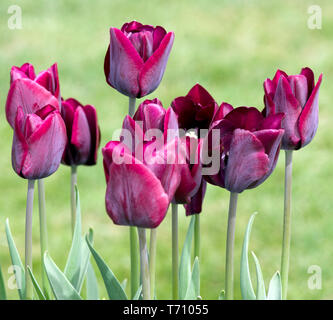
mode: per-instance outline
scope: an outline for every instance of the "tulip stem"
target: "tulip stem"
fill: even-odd
[[[33,288],[30,276],[29,277],[28,266],[32,271],[32,228],[33,208],[34,188],[35,180],[28,180],[27,200],[26,203],[26,213],[25,236],[25,280],[26,284],[25,293],[25,299],[29,300],[33,300]]]
[[[151,229],[150,240],[149,259],[150,280],[151,294],[151,298],[154,299],[155,299],[155,283],[156,263],[156,257],[157,237],[157,229],[155,228],[153,229]]]
[[[282,253],[281,264],[281,270],[282,292],[282,299],[287,300],[288,280],[289,265],[290,253],[291,231],[291,207],[292,185],[292,150],[285,150],[285,181],[284,204],[284,212],[283,235]]]
[[[138,240],[138,235],[136,229],[136,227],[129,227],[130,235],[130,248],[131,270],[131,298],[133,299],[140,285],[140,275],[139,264],[138,245],[139,247]]]
[[[128,113],[132,118],[135,112],[136,98],[131,98],[130,96],[129,101],[129,108]]]
[[[146,234],[146,230],[143,228],[138,228],[139,241],[140,247],[140,258],[142,286],[143,300],[150,300],[150,276],[149,272],[148,255],[147,249]]]
[[[195,217],[194,235],[194,256],[200,258],[200,215],[198,214],[196,214]]]
[[[234,247],[235,230],[236,220],[236,213],[237,205],[238,193],[230,192],[229,212],[228,215],[227,239],[226,248],[226,261],[225,280],[225,284],[226,300],[233,300],[234,296],[233,294],[234,278],[234,261],[233,263]]]
[[[74,235],[75,222],[76,212],[76,200],[75,187],[77,184],[77,166],[73,165],[71,167],[71,223],[72,235]]]
[[[178,289],[179,283],[179,254],[178,233],[178,205],[174,203],[172,203],[172,296],[173,300],[178,300],[179,288]]]
[[[39,209],[40,231],[40,240],[41,256],[42,261],[43,259],[44,254],[48,249],[48,244],[47,225],[46,216],[45,195],[44,180],[39,178],[38,183],[38,197]],[[42,264],[42,284],[44,291],[44,293],[48,296],[51,291],[44,267],[44,264]]]

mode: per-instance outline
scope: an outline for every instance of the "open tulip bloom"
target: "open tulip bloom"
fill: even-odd
[[[315,135],[318,127],[319,99],[319,91],[322,80],[322,73],[315,85],[313,70],[306,67],[301,70],[300,74],[294,75],[287,75],[283,70],[277,70],[273,79],[266,79],[264,83],[265,97],[264,95],[265,108],[264,112],[268,115],[274,114],[278,112],[282,112],[286,115],[282,121],[282,126],[285,130],[281,148],[285,150],[285,191],[283,241],[282,250],[281,275],[282,279],[283,300],[287,297],[289,263],[291,232],[291,192],[292,170],[292,151],[302,148],[311,142]]]

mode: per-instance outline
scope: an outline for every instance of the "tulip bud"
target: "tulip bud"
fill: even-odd
[[[135,21],[124,24],[121,30],[114,28],[110,28],[110,43],[105,57],[104,68],[107,83],[112,87],[116,89],[123,94],[133,98],[140,98],[154,91],[158,86],[162,79],[173,43],[174,39],[174,32],[167,33],[161,26],[154,27],[149,25],[144,25]]]
[[[285,114],[285,117],[282,121],[282,128],[286,129],[282,141],[282,149],[289,150],[296,150],[302,148],[311,142],[317,130],[318,124],[319,100],[319,90],[322,80],[322,73],[319,77],[317,84],[314,83],[314,74],[310,68],[303,68],[300,74],[288,76],[285,72],[278,70],[273,79],[266,79],[264,83],[265,94],[264,98],[265,104],[265,108],[264,112],[268,115],[275,114],[281,112]]]
[[[97,160],[97,153],[100,142],[100,131],[98,125],[96,109],[91,105],[82,106],[77,100],[70,98],[69,99],[62,101],[62,107],[61,114],[65,123],[67,131],[67,143],[64,154],[63,153],[62,163],[70,166],[75,165],[95,165]]]

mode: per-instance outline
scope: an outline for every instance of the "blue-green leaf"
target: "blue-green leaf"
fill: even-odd
[[[188,229],[182,251],[179,269],[179,299],[184,301],[188,287],[191,280],[191,252],[192,242],[194,230],[195,217],[193,216],[192,216]]]
[[[11,233],[8,219],[6,219],[5,227],[7,240],[11,258],[12,264],[14,266],[14,270],[19,296],[21,300],[24,300],[25,296],[25,272],[23,264],[22,264],[20,256],[16,247]],[[17,274],[17,267],[20,271],[20,274]]]
[[[47,252],[45,252],[43,261],[46,273],[56,300],[80,300],[82,299],[79,294],[66,277],[64,273],[59,269],[50,257]]]
[[[139,300],[141,296],[142,290],[142,285],[140,285],[140,286],[135,294],[133,298],[133,300]]]
[[[199,295],[200,297],[200,291],[199,293],[200,287],[200,277],[199,260],[197,256],[194,261],[191,278],[185,297],[185,300],[196,300]]]
[[[277,271],[273,276],[271,280],[270,280],[268,292],[267,296],[267,300],[282,300],[282,287],[280,273]]]
[[[90,262],[89,260],[89,262],[87,272],[87,279],[86,286],[87,296],[87,300],[99,300],[99,295],[97,278],[96,277],[95,272]]]
[[[111,270],[104,261],[94,249],[89,241],[88,237],[86,237],[86,241],[93,257],[94,257],[96,263],[100,271],[105,284],[108,295],[111,300],[127,300],[127,297],[120,283]]]
[[[34,276],[30,267],[28,265],[28,271],[33,284],[35,290],[40,301],[41,300],[47,300],[42,291],[37,281]]]
[[[71,283],[76,290],[80,292],[82,287],[85,276],[87,271],[90,254],[90,252],[83,237],[81,235],[82,231],[81,222],[81,214],[79,193],[77,187],[75,187],[76,199],[76,215],[74,233],[71,247],[66,264],[65,268],[64,273]],[[89,234],[89,237],[93,237],[92,230]]]
[[[266,298],[265,286],[263,277],[259,261],[253,251],[251,252],[254,259],[256,269],[257,283],[257,289],[256,296],[257,300],[265,300]]]
[[[4,282],[3,273],[2,275],[1,266],[0,268],[0,300],[5,300],[7,299],[6,294],[6,292]]]
[[[127,282],[127,278],[125,278],[121,283],[121,285],[124,291],[126,290]]]
[[[240,282],[241,292],[243,300],[255,300],[256,296],[253,289],[250,272],[249,268],[248,253],[248,248],[251,230],[252,226],[256,213],[255,213],[251,215],[251,216],[248,223],[245,234],[243,244],[241,257],[240,276]]]

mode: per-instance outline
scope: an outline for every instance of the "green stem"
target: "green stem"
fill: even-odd
[[[178,300],[179,292],[179,254],[178,233],[178,205],[174,203],[172,203],[172,296],[173,300]]]
[[[132,300],[135,295],[140,285],[140,274],[139,263],[138,246],[139,248],[138,239],[138,235],[136,229],[136,227],[129,227],[130,237],[130,248],[131,270],[131,294]]]
[[[40,231],[40,241],[41,255],[41,259],[43,259],[44,253],[48,250],[48,246],[47,223],[46,216],[45,195],[44,180],[39,178],[38,183],[38,197],[39,209]],[[45,269],[44,268],[44,264],[42,264],[42,284],[44,292],[47,296],[48,296],[51,291],[49,283],[47,278]]]
[[[135,110],[136,98],[131,98],[130,96],[129,101],[129,108],[128,113],[132,118],[135,112]]]
[[[156,257],[157,237],[157,229],[155,228],[151,229],[150,240],[149,259],[150,280],[151,296],[152,300],[155,296],[155,287],[156,261]]]
[[[236,213],[237,205],[238,193],[231,192],[230,195],[229,209],[228,218],[227,241],[226,248],[226,261],[225,280],[225,284],[226,300],[233,300],[234,296],[233,297],[234,275],[234,264],[233,260],[234,250],[235,226],[236,222]]]
[[[33,212],[33,208],[34,188],[35,180],[28,180],[27,200],[26,205],[26,214],[25,237],[25,276],[26,288],[25,297],[28,301],[33,299],[33,288],[30,276],[29,277],[28,266],[32,269],[32,226]]]
[[[77,184],[77,166],[73,165],[71,167],[71,222],[72,236],[74,233],[75,224],[76,210],[76,202],[75,187]]]
[[[194,235],[194,253],[195,257],[196,257],[200,258],[200,215],[198,214],[196,214],[195,217]]]
[[[140,261],[141,269],[140,267],[141,272],[142,286],[143,300],[150,300],[150,276],[149,272],[148,255],[147,249],[146,234],[146,230],[143,228],[138,228],[139,239],[140,249]]]
[[[291,235],[291,207],[292,185],[292,150],[285,150],[285,181],[284,204],[284,213],[283,236],[282,252],[281,267],[282,294],[282,300],[287,299],[288,281],[289,264]]]
[[[135,227],[131,227],[129,228],[130,236],[130,246],[131,268],[131,294],[132,298],[134,297],[139,287],[140,283],[139,257],[138,252],[139,252],[138,237],[137,232]],[[129,98],[129,103],[128,114],[132,117],[134,116],[135,110],[136,98]]]

